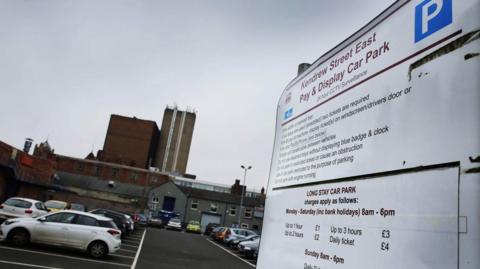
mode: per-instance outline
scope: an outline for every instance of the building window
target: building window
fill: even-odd
[[[82,172],[84,170],[85,166],[85,164],[81,162],[77,162],[76,165],[76,169],[78,172]]]
[[[249,227],[250,226],[246,223],[242,223],[241,226],[241,228],[248,229]]]
[[[252,218],[252,209],[250,208],[245,208],[244,217],[247,218]]]
[[[132,171],[130,175],[130,179],[133,180],[138,180],[139,176],[139,173],[135,171]]]
[[[217,211],[217,204],[215,203],[211,203],[210,206],[210,212],[216,213]]]
[[[117,177],[119,173],[119,169],[117,168],[112,168],[111,172],[111,176],[112,178],[116,178]]]
[[[95,172],[94,170],[95,176],[100,177],[102,172],[102,166],[98,165],[95,166]]]
[[[192,200],[191,203],[191,209],[193,210],[197,210],[199,206],[199,201],[197,200]]]
[[[259,229],[259,226],[257,225],[252,225],[252,229],[256,231],[260,230]]]
[[[229,213],[230,216],[235,216],[236,214],[237,209],[236,206],[230,206]]]
[[[152,203],[158,203],[159,201],[159,197],[155,196],[152,196]]]

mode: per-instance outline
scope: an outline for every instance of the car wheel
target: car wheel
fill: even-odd
[[[9,233],[8,240],[10,242],[14,245],[19,247],[24,246],[28,244],[30,240],[30,236],[27,230],[20,228],[16,228],[18,229],[15,229]]]
[[[103,242],[99,241],[95,241],[91,243],[88,249],[89,254],[93,257],[96,258],[100,258],[104,257],[107,253],[108,252],[108,248],[106,244]]]

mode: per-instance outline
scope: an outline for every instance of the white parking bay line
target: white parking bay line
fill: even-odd
[[[135,269],[139,255],[141,251],[146,232],[146,228],[143,233],[141,241],[137,252],[133,263],[131,267],[131,269]]]
[[[136,245],[128,244],[122,242],[121,247],[126,247],[135,248],[135,249],[140,245]]]
[[[137,239],[139,240],[134,240],[122,239],[122,243],[124,240],[126,242],[137,243],[138,244],[142,238]]]
[[[137,251],[130,250],[124,249],[120,249],[117,251],[122,251],[132,253],[136,253]]]
[[[211,241],[207,239],[205,239],[205,240],[214,245],[220,248],[228,253],[233,256],[249,265],[255,268],[257,267],[253,264],[239,257],[235,254],[229,250]]]
[[[134,259],[134,256],[130,256],[115,254],[109,254],[109,256],[119,257],[124,258],[130,259]]]
[[[57,254],[47,253],[48,252],[35,251],[23,249],[8,247],[0,246],[1,249],[8,249],[17,251],[21,251],[25,252],[32,253],[40,254],[50,256],[61,257],[70,259],[79,260],[97,263],[110,264],[114,265],[123,266],[129,267],[131,265],[127,264],[117,263],[112,262],[108,262],[104,261],[94,260],[83,258],[70,256]]]
[[[0,263],[16,265],[24,266],[29,267],[39,268],[50,269],[60,269],[62,268],[54,267],[50,267],[37,265],[31,264],[21,263],[8,261],[0,260]]]

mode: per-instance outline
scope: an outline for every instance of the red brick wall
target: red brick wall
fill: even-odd
[[[21,197],[44,201],[47,199],[47,192],[48,188],[44,187],[41,187],[33,185],[26,183],[22,183],[22,184],[16,196]]]
[[[3,173],[0,169],[0,203],[4,201],[5,200],[6,186],[6,181],[7,181],[5,173]]]
[[[102,161],[110,162],[143,168],[148,168],[149,163],[150,151],[152,140],[158,130],[156,123],[152,121],[143,120],[115,115],[111,115],[106,137],[103,148]]]

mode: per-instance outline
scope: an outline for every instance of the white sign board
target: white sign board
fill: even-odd
[[[480,268],[480,259],[473,257],[462,258],[463,253],[458,251],[458,241],[480,252],[480,234],[476,231],[465,236],[457,234],[465,229],[459,212],[477,212],[470,216],[471,224],[479,228],[480,204],[459,204],[457,200],[480,201],[479,195],[473,188],[480,188],[478,176],[463,177],[467,170],[475,165],[470,158],[480,155],[480,15],[480,0],[417,0],[413,1],[398,1],[366,26],[319,59],[305,72],[292,81],[283,92],[278,105],[275,141],[268,187],[263,230],[258,268],[372,268],[458,268]],[[349,217],[336,214],[308,216],[308,212],[335,211],[339,209],[349,213],[364,209],[375,214]],[[316,191],[348,188],[355,187],[356,193],[326,193],[314,195]],[[378,231],[388,230],[396,235],[395,239],[382,241]],[[362,231],[362,236],[332,232],[341,228]],[[381,208],[395,212],[395,216],[382,217]],[[473,189],[461,189],[458,183],[464,179]],[[325,253],[329,259],[317,259],[316,253]],[[307,213],[298,215],[291,213],[305,208]],[[390,250],[378,249],[382,243],[388,244]],[[419,173],[418,167],[431,167]],[[324,204],[336,200],[338,205]],[[315,226],[319,224],[319,233],[315,233]],[[429,245],[429,249],[420,249]]]
[[[437,268],[452,269],[457,268],[458,224],[458,168],[427,171],[337,183],[324,184],[278,191],[269,201],[269,206],[274,204],[268,212],[271,224],[262,231],[262,242],[276,242],[274,247],[263,246],[260,268],[306,268],[310,269],[327,268],[398,268]],[[432,196],[444,199],[431,199]]]

